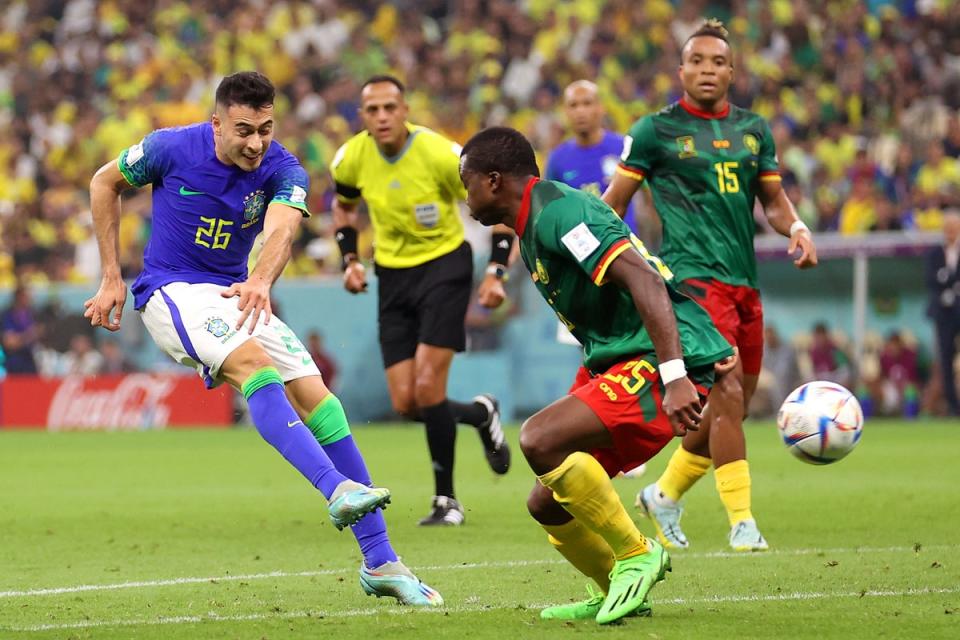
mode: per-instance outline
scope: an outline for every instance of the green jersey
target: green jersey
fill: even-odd
[[[681,281],[690,278],[712,278],[729,284],[757,288],[756,260],[753,245],[755,227],[753,209],[760,181],[780,181],[774,141],[768,125],[758,114],[733,106],[718,114],[701,113],[682,100],[635,122],[625,139],[618,173],[637,180],[648,179],[657,213],[663,222],[663,243],[659,254]]]
[[[643,244],[604,202],[596,197],[558,182],[532,179],[525,190],[516,228],[520,241],[521,256],[538,290],[561,320],[584,347],[584,366],[595,372],[603,371],[617,363],[640,354],[653,353],[655,349],[629,292],[617,286],[606,283],[606,273],[611,263],[626,250],[634,248],[663,276],[673,305],[687,369],[705,366],[733,354],[732,348],[716,329],[707,314],[696,302],[675,290],[670,281],[673,275],[660,260],[648,252]]]

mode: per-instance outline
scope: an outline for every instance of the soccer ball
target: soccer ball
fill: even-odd
[[[779,409],[777,420],[779,431],[790,453],[808,464],[822,465],[836,462],[850,453],[862,436],[863,416],[861,408],[856,398],[849,390],[838,384],[826,381],[815,381],[802,385],[789,394]]]

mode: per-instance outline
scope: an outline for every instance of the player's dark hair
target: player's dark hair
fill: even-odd
[[[235,105],[250,106],[258,110],[274,104],[275,88],[271,81],[261,73],[254,71],[242,71],[224,77],[216,91],[216,102],[218,106],[228,107]]]
[[[723,22],[715,18],[710,18],[705,20],[697,30],[688,37],[681,48],[681,52],[685,49],[687,44],[694,38],[707,36],[716,38],[725,42],[730,48],[729,34],[728,30],[724,27]]]
[[[361,91],[368,86],[372,84],[383,83],[391,83],[399,90],[402,95],[405,91],[405,86],[399,79],[394,76],[387,74],[379,74],[371,77],[366,80],[361,87]]]
[[[460,155],[467,155],[467,169],[481,173],[497,172],[517,176],[540,175],[534,151],[529,141],[517,130],[507,127],[490,127],[479,132],[469,139]]]

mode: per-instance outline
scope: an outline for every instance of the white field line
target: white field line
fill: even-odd
[[[67,594],[83,592],[161,587],[181,585],[296,577],[307,577],[348,574],[358,570],[353,567],[347,568],[292,572],[278,570],[264,573],[195,577],[184,577],[165,579],[136,581],[108,584],[91,584],[22,590],[0,591],[0,599]],[[728,558],[761,559],[768,557],[782,557],[855,553],[885,553],[914,551],[913,546],[893,546],[889,547],[863,547],[812,549],[775,550],[758,553],[728,552],[716,552],[694,553],[677,552],[673,556],[674,560],[695,559]],[[501,561],[412,567],[418,571],[444,571],[474,569],[499,568],[565,564],[564,560],[554,559]],[[920,550],[940,550],[960,548],[960,545],[924,545]]]
[[[212,612],[206,615],[194,615],[135,619],[89,620],[72,623],[48,624],[20,627],[0,627],[0,630],[15,632],[34,632],[111,627],[130,627],[223,622],[238,622],[272,620],[287,620],[307,618],[324,619],[356,618],[383,615],[397,616],[427,614],[470,613],[514,609],[518,608],[516,603],[498,605],[464,605],[451,607],[429,608],[396,607],[386,608],[354,609],[342,611],[296,611],[272,613],[232,615],[219,615]],[[658,601],[657,605],[687,606],[697,604],[804,601],[839,598],[860,598],[903,597],[960,593],[960,587],[850,592],[799,592],[786,594],[717,596],[705,598],[680,598]],[[524,604],[523,609],[533,612],[549,605],[543,604]]]

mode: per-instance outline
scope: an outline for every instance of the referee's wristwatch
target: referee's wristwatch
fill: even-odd
[[[502,282],[507,282],[509,278],[509,275],[506,268],[499,264],[493,263],[488,265],[485,271],[486,275],[492,275]]]

